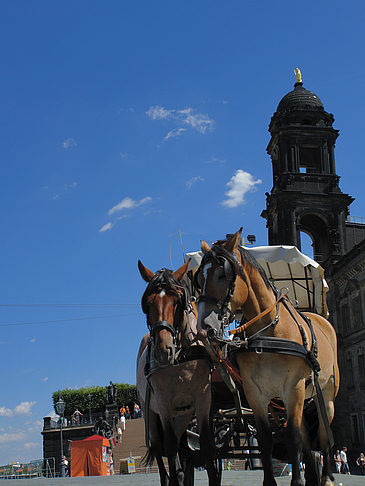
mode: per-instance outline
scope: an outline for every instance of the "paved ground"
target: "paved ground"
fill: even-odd
[[[107,477],[98,477],[43,479],[21,480],[6,480],[0,481],[1,486],[5,485],[42,486],[114,486],[118,485],[125,486],[160,486],[158,474],[136,474],[126,476],[126,475]],[[262,471],[224,471],[223,475],[222,486],[262,486]],[[357,476],[335,475],[336,479],[336,485],[339,486],[342,482],[342,486],[365,486],[365,476]],[[195,486],[208,486],[207,476],[205,472],[196,472]],[[290,476],[283,478],[277,478],[278,486],[290,486]]]

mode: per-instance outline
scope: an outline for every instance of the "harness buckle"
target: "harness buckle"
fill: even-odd
[[[258,354],[262,354],[263,352],[263,348],[262,347],[260,348],[255,348],[255,353]]]

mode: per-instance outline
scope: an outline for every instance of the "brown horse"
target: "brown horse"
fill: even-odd
[[[199,306],[198,329],[208,330],[208,336],[219,335],[223,325],[233,320],[236,313],[244,314],[240,327],[230,332],[234,335],[232,346],[236,345],[237,351],[236,357],[243,383],[245,394],[255,417],[264,470],[264,486],[276,486],[272,465],[272,452],[273,444],[268,415],[268,406],[272,398],[279,398],[284,402],[287,414],[286,441],[292,467],[291,486],[303,486],[299,468],[302,451],[306,466],[305,474],[306,486],[329,486],[334,484],[330,463],[330,424],[334,415],[334,400],[338,392],[339,380],[336,334],[331,324],[321,316],[310,313],[302,314],[296,311],[288,299],[273,288],[259,264],[239,243],[242,229],[225,240],[216,242],[212,247],[202,240],[201,248],[204,255],[197,276],[197,280],[202,290]],[[304,401],[314,396],[318,412],[319,426],[317,435],[323,458],[323,466],[321,484],[317,472],[308,431],[303,414]],[[319,411],[321,401],[323,412]]]
[[[138,264],[141,275],[148,284],[142,298],[142,308],[147,316],[147,324],[150,331],[142,340],[137,359],[137,387],[146,423],[146,444],[148,448],[146,459],[150,465],[155,457],[159,468],[161,486],[191,486],[194,478],[183,472],[189,473],[182,463],[181,448],[182,439],[195,414],[200,437],[200,457],[208,472],[210,486],[218,486],[220,481],[215,463],[215,447],[210,418],[211,400],[210,377],[210,364],[204,349],[196,343],[191,343],[196,333],[196,316],[190,304],[186,288],[182,280],[187,270],[189,261],[174,272],[164,269],[154,273],[148,269],[139,260]],[[169,475],[167,474],[162,457],[168,457]],[[193,467],[189,468],[193,477]]]

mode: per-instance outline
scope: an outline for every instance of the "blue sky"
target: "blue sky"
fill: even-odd
[[[364,217],[363,115],[364,109],[364,2],[270,2],[201,0],[174,1],[4,0],[0,2],[0,54],[1,237],[0,364],[1,368],[0,431],[0,463],[42,458],[41,419],[52,410],[51,393],[61,388],[106,384],[110,381],[135,383],[135,357],[146,323],[139,304],[145,285],[137,270],[137,259],[154,271],[162,267],[177,268],[183,263],[179,229],[185,252],[199,249],[201,239],[212,241],[243,226],[245,235],[255,233],[258,246],[268,243],[265,222],[259,215],[265,206],[265,194],[272,186],[271,163],[265,149],[269,141],[268,124],[281,98],[294,87],[294,67],[301,67],[305,87],[315,92],[335,118],[334,127],[341,131],[336,148],[336,167],[342,190],[356,197],[350,214]]]

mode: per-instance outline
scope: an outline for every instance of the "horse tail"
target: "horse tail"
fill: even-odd
[[[145,455],[141,461],[141,464],[145,467],[151,467],[156,457],[155,453],[152,448],[149,447]]]

